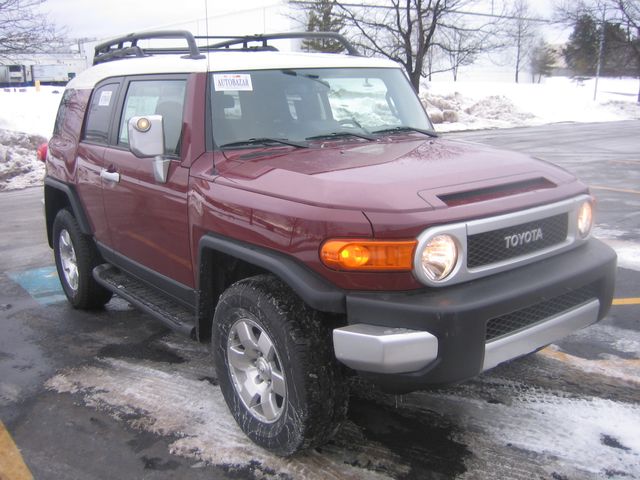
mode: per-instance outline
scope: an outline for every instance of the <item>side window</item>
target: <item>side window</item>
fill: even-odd
[[[115,103],[117,99],[118,83],[104,85],[94,90],[88,111],[83,140],[100,143],[108,143],[110,122]]]
[[[183,109],[186,86],[186,80],[141,80],[130,82],[125,100],[119,129],[118,144],[124,146],[128,146],[128,129],[127,125],[130,118],[134,116],[155,114],[162,115],[163,119],[165,142],[165,154],[171,155],[179,153],[182,128]]]

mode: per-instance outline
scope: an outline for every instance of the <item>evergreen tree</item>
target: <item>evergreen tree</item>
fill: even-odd
[[[532,51],[530,58],[531,62],[532,81],[536,81],[536,75],[537,77],[537,82],[540,83],[542,76],[550,76],[556,61],[556,55],[552,48],[547,43],[541,40]]]
[[[605,25],[605,38],[603,56],[602,74],[605,76],[615,76],[634,75],[635,73],[633,54],[627,32],[618,24],[607,22]]]
[[[594,75],[596,71],[599,46],[599,34],[596,22],[593,17],[587,14],[582,14],[577,20],[574,29],[566,46],[563,51],[564,58],[567,64],[576,75]]]
[[[307,20],[307,32],[333,32],[340,33],[344,25],[343,19],[333,13],[333,8],[336,4],[336,0],[314,0],[313,5],[308,7]],[[334,40],[318,39],[307,39],[302,42],[303,49],[322,52],[333,53],[338,53],[344,50],[343,45],[339,42]]]

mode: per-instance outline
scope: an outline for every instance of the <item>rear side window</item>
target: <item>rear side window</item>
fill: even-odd
[[[103,143],[108,143],[109,137],[109,128],[113,112],[117,100],[118,82],[101,86],[95,89],[91,100],[87,117],[83,139],[90,142]]]
[[[171,155],[179,153],[183,114],[183,109],[186,86],[186,80],[135,80],[130,82],[125,100],[119,128],[118,145],[128,146],[128,122],[131,117],[143,115],[162,115],[165,141],[165,154]]]

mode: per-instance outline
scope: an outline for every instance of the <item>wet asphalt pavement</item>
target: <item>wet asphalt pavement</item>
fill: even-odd
[[[591,186],[598,200],[596,234],[618,250],[620,257],[615,297],[631,304],[614,305],[606,320],[526,358],[499,367],[471,381],[444,389],[401,396],[382,395],[365,384],[354,382],[349,419],[337,438],[321,449],[286,460],[273,457],[247,441],[226,412],[205,347],[178,336],[116,297],[104,311],[89,313],[72,310],[61,297],[51,253],[45,241],[40,189],[0,193],[0,419],[21,451],[24,460],[36,479],[140,479],[262,478],[545,479],[640,478],[640,306],[632,301],[640,296],[640,121],[602,124],[556,125],[522,129],[459,133],[446,136],[480,142],[529,153],[569,169]]]

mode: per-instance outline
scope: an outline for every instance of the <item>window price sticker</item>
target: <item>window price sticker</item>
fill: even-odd
[[[253,91],[252,85],[251,76],[248,74],[213,74],[214,86],[214,91]]]

